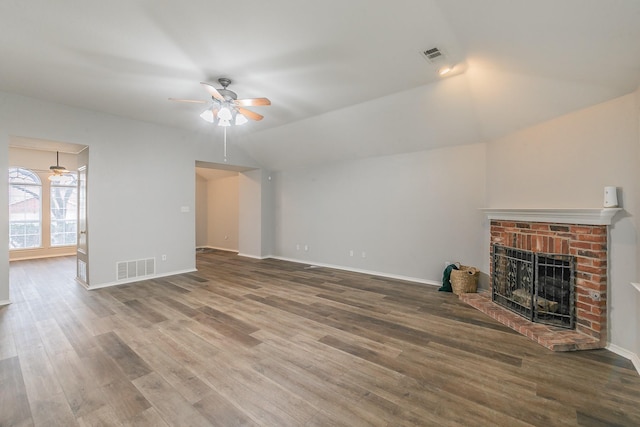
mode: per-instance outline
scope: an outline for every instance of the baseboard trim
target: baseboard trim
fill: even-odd
[[[270,258],[274,258],[271,256],[262,256],[264,257],[253,255],[241,253],[238,252],[238,256],[260,260],[264,260]]]
[[[440,287],[442,283],[437,281],[429,280],[407,276],[385,273],[377,271],[361,269],[325,263],[309,262],[311,261],[275,256],[270,256],[270,258],[291,262],[303,264],[307,264],[311,266],[323,267],[346,271],[382,277],[393,279],[406,281]]]
[[[0,306],[8,305],[12,303],[11,302],[10,300],[0,300]]]
[[[63,257],[76,256],[76,252],[74,251],[75,252],[65,253],[54,254],[38,255],[33,255],[22,257],[13,257],[13,259],[10,255],[9,262],[18,261],[22,261],[38,259],[52,258]]]
[[[197,249],[210,249],[223,251],[230,252],[238,253],[238,250],[234,249],[220,247],[210,246],[199,246],[195,248]]]
[[[153,279],[170,276],[187,273],[197,272],[197,269],[192,269],[180,270],[164,273],[152,275],[135,277],[130,279],[113,282],[103,283],[102,284],[85,286],[88,290],[93,290],[110,287],[117,286],[140,281]]]
[[[609,350],[618,355],[628,359],[632,362],[637,372],[640,374],[640,357],[639,355],[628,350],[618,346],[614,344],[609,343],[605,348]]]

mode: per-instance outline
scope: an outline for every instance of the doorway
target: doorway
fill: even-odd
[[[9,224],[15,223],[14,231],[20,238],[21,230],[27,235],[32,234],[36,236],[21,247],[19,240],[9,252],[9,261],[53,258],[78,259],[79,248],[79,215],[83,215],[83,223],[86,224],[86,208],[81,212],[78,205],[80,201],[78,179],[82,175],[77,171],[83,166],[82,180],[86,184],[87,180],[88,146],[79,144],[24,137],[11,136],[9,140],[8,155],[10,170],[17,169],[31,172],[35,177],[37,192],[24,200],[9,200]],[[64,174],[64,179],[54,176],[53,170],[59,167],[70,172]],[[78,269],[69,270],[69,279],[74,280],[80,277]],[[89,277],[85,274],[83,283],[86,287]],[[86,185],[84,185],[83,199],[86,203]],[[85,249],[86,258],[84,262],[88,267],[88,253]],[[19,207],[25,208],[21,214]],[[84,237],[88,228],[84,227]]]
[[[204,162],[197,162],[195,170],[196,186],[196,250],[212,249],[223,250],[237,253],[239,248],[239,170],[230,170],[227,164],[225,169],[221,169],[218,165]]]

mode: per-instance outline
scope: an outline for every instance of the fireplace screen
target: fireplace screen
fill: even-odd
[[[534,322],[548,324],[573,329],[575,320],[574,311],[574,282],[575,262],[573,257],[568,255],[535,253],[531,251],[517,249],[493,244],[493,269],[492,298],[494,302]]]

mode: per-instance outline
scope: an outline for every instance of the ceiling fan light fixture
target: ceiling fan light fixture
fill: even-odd
[[[69,172],[64,166],[60,166],[59,163],[59,152],[56,152],[56,165],[50,166],[50,170],[51,174],[49,178],[51,181],[51,177],[57,176],[61,176]]]
[[[230,110],[227,106],[223,106],[218,113],[218,115],[217,115],[219,120],[224,120],[228,121],[232,119],[232,115]]]
[[[200,115],[201,118],[206,121],[210,123],[213,123],[214,121],[214,117],[213,113],[211,109],[205,109]]]
[[[242,114],[237,112],[235,120],[235,125],[242,125],[248,122],[248,119]]]
[[[218,126],[224,127],[228,127],[232,125],[231,124],[229,120],[227,119],[220,118],[218,122]]]
[[[53,183],[55,183],[61,185],[69,184],[73,183],[74,179],[74,178],[71,174],[65,173],[61,173],[63,174],[53,174],[48,177],[48,180]],[[65,171],[68,172],[70,171]]]

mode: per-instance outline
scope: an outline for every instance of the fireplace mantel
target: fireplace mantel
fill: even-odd
[[[483,208],[479,210],[484,212],[488,219],[521,221],[542,222],[569,224],[602,225],[611,225],[616,214],[622,210],[622,208],[546,208],[542,209],[534,208]]]

